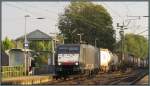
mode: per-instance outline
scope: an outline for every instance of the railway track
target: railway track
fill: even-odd
[[[147,72],[143,71],[137,71],[137,72],[129,75],[125,77],[119,79],[115,79],[115,80],[109,83],[109,85],[133,85],[147,74]]]
[[[135,71],[127,72],[123,73],[121,72],[105,73],[101,73],[101,72],[96,75],[92,77],[88,77],[84,75],[72,75],[65,79],[54,80],[46,83],[44,83],[42,84],[49,85],[69,85],[67,84],[72,85],[111,85],[124,84],[128,85],[129,84],[133,84],[137,82],[135,81],[138,81],[141,77],[145,75],[145,72],[143,75],[143,71],[139,71],[137,70]]]
[[[83,81],[84,80],[86,76],[84,75],[69,75],[71,76],[67,76],[66,78],[60,78],[56,80],[55,79],[52,81],[45,83],[42,84],[46,84],[52,85],[56,84],[54,85],[59,84],[69,84],[67,83],[72,84],[76,84],[80,83],[76,81],[80,81],[78,80]]]
[[[70,84],[74,85],[75,83],[75,85],[82,84],[101,84],[98,82],[103,80],[101,79],[105,79],[108,77],[106,77],[108,74],[108,73],[99,72],[98,74],[91,77],[87,77],[86,75],[72,75],[65,79],[66,80],[62,79],[54,80],[47,83],[42,83],[45,84],[53,85],[56,84],[54,85],[58,84],[56,85],[61,84]],[[119,74],[114,73],[115,74],[113,75],[114,74],[112,73],[109,74],[111,75],[118,77],[121,75]],[[127,73],[122,74],[125,75],[127,75]]]

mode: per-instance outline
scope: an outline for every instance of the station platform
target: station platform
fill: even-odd
[[[148,81],[148,75],[145,76],[135,84],[138,85],[148,85],[149,83],[148,84],[149,79]]]
[[[52,80],[52,75],[32,75],[34,76],[29,76],[15,77],[3,79],[2,80],[1,84],[4,85],[15,85],[19,84],[17,85],[24,84],[37,84],[47,82]]]

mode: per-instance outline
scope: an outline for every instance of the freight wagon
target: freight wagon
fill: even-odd
[[[100,63],[99,53],[99,49],[91,45],[87,44],[65,44],[57,46],[55,61],[56,68],[55,71],[57,75],[65,74],[69,75],[67,74],[78,73],[76,72],[86,74],[90,75],[96,72],[98,72]]]
[[[118,58],[118,56],[117,55],[112,53],[112,52],[107,49],[100,48],[100,67],[101,71],[107,72],[111,70],[117,70]]]

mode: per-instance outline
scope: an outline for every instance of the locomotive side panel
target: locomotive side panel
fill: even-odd
[[[86,61],[85,63],[86,55],[86,46],[88,46],[83,44],[81,45],[80,46],[80,52],[79,63],[81,68],[83,69],[85,66]]]
[[[89,45],[88,45],[86,49],[86,59],[85,60],[86,64],[85,62],[86,66],[85,68],[88,69],[93,69],[94,65],[94,61],[95,57],[94,53],[95,51],[93,47]]]
[[[81,44],[80,49],[80,63],[83,64],[79,66],[82,66],[83,69],[92,70],[98,68],[98,67],[100,63],[99,64],[99,59],[98,55],[99,57],[99,52],[97,48],[96,48],[91,45],[89,45]]]

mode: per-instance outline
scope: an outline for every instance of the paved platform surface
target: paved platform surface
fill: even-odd
[[[145,76],[135,84],[140,85],[148,85],[149,83],[148,84],[149,79],[148,81],[148,75]]]
[[[36,75],[32,76],[26,76],[18,77],[8,78],[2,79],[2,84],[8,84],[6,85],[10,84],[8,85],[13,84],[37,84],[45,82],[52,80],[52,76],[50,75]]]

